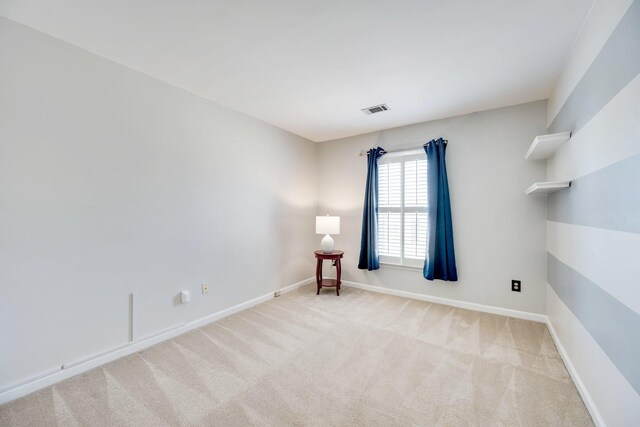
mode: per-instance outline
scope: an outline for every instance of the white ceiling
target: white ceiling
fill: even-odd
[[[314,141],[321,141],[466,113],[547,98],[593,0],[234,0],[0,0],[0,14],[184,89]],[[386,102],[392,111],[366,116],[359,109]]]

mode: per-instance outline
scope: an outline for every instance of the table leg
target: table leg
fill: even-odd
[[[340,294],[341,278],[341,262],[340,258],[336,258],[336,268],[337,272],[336,277],[336,288],[337,296],[341,295]]]
[[[317,293],[318,296],[321,288],[322,274],[322,259],[317,259],[316,273]]]

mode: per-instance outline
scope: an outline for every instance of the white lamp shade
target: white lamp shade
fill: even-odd
[[[330,216],[316,216],[316,234],[340,234],[340,217],[336,216]]]

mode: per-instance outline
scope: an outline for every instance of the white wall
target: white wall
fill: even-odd
[[[528,312],[545,314],[545,199],[524,195],[524,190],[535,181],[543,180],[545,173],[544,163],[524,161],[524,154],[535,136],[546,132],[546,101],[525,104],[408,126],[322,143],[319,150],[320,189],[318,214],[330,213],[341,216],[341,234],[335,237],[336,247],[346,252],[343,264],[343,279],[376,286]],[[448,139],[447,160],[459,281],[455,283],[426,281],[418,270],[402,270],[385,266],[374,272],[357,270],[366,172],[366,158],[357,156],[361,149],[379,146],[386,148],[422,143],[440,136]],[[522,293],[511,292],[511,279],[522,279]]]
[[[137,337],[144,337],[234,305],[312,276],[314,271],[317,147],[311,142],[205,100],[0,17],[0,241],[0,389],[126,342],[129,337],[129,292],[137,295]],[[190,289],[193,301],[186,305],[177,304],[176,297],[181,289]],[[200,295],[200,283],[210,283],[210,295]]]

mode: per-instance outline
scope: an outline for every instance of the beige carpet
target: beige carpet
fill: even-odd
[[[594,425],[560,358],[545,325],[537,323],[345,288],[338,298],[329,288],[316,297],[314,288],[309,286],[68,380],[0,407],[0,425],[23,426],[232,425],[283,426],[289,425],[342,426],[442,425],[567,426]]]

